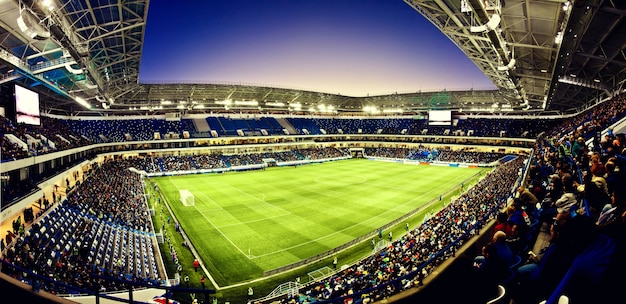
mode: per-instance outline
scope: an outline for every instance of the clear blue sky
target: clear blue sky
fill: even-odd
[[[495,88],[486,76],[443,34],[415,10],[401,0],[187,0],[176,1],[152,0],[149,7],[139,79],[142,83],[165,82],[230,82],[302,89],[353,96],[377,95],[409,92],[466,89],[491,89]]]

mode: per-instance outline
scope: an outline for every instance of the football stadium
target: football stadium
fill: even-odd
[[[1,251],[0,284],[8,300],[21,303],[334,303],[351,304],[384,303],[610,303],[619,298],[626,253],[626,2],[599,0],[430,0],[348,1],[182,1],[178,4],[145,0],[0,0]],[[261,75],[286,75],[288,80],[271,79],[263,85],[247,80],[251,72],[228,62],[226,57],[242,50],[264,56],[261,63],[240,59],[243,65],[260,67]],[[381,84],[392,83],[383,93],[351,90],[368,75]],[[383,20],[392,22],[364,34],[369,44],[364,44],[347,30]],[[406,58],[390,71],[384,55],[408,53],[420,61],[418,69]],[[340,77],[330,68],[346,69],[346,63],[360,60],[370,69],[351,68],[352,75]],[[289,59],[296,53],[315,58],[316,68],[306,69]],[[461,80],[469,64],[478,73],[472,86]],[[360,46],[360,51],[333,53],[344,43]],[[425,27],[433,32],[407,37],[410,27]],[[197,71],[223,79],[190,81]],[[272,44],[293,54],[268,54],[266,47]],[[448,82],[431,89],[427,82],[441,76]],[[246,38],[233,38],[235,28],[245,28]],[[188,64],[182,60],[198,53],[204,56]],[[294,35],[290,43],[269,38]],[[392,36],[415,43],[391,43]],[[314,76],[328,82],[316,88]],[[482,78],[492,87],[478,89]],[[314,40],[319,46],[299,45]],[[208,42],[205,51],[194,46]],[[451,49],[436,46],[439,40]]]

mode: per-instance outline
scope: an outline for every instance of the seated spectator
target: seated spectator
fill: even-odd
[[[492,258],[498,258],[507,268],[513,265],[515,261],[515,256],[511,249],[507,243],[507,235],[503,231],[499,231],[494,234],[490,243],[495,248],[495,252],[492,252]],[[486,256],[482,255],[475,258],[475,262],[478,266],[480,268],[485,260]],[[483,249],[485,250],[486,245]],[[491,250],[490,248],[486,250]],[[493,254],[495,253],[495,257]]]
[[[613,240],[605,235],[599,233],[591,218],[585,215],[578,215],[570,220],[569,228],[572,230],[569,232],[573,237],[568,240],[572,243],[570,249],[574,256],[571,264],[547,298],[547,303],[556,303],[558,298],[562,295],[566,295],[574,303],[607,303],[612,301],[620,294],[614,290],[604,294],[602,291],[606,285],[604,284],[613,280],[617,277],[608,277],[607,273],[615,252],[616,246]]]
[[[527,188],[523,186],[519,186],[517,191],[518,195],[519,201],[523,210],[530,214],[533,214],[536,209],[536,205],[538,201],[537,197]]]
[[[568,226],[571,217],[569,212],[557,214],[550,228],[551,239],[549,245],[535,256],[531,256],[530,261],[517,269],[517,275],[518,287],[512,291],[512,297],[516,303],[537,303],[541,300],[546,299],[555,288],[570,266],[576,254],[573,248],[574,239],[577,237]]]
[[[522,209],[518,199],[517,198],[507,207],[506,212],[508,217],[508,221],[512,228],[512,235],[508,239],[510,245],[514,252],[519,252],[527,247],[530,236],[529,232],[530,230],[530,226],[532,222],[528,214]]]
[[[506,279],[510,273],[509,265],[507,265],[506,261],[499,256],[497,247],[494,243],[490,243],[482,247],[482,255],[475,258],[475,265],[477,269],[477,279],[484,283],[485,289],[489,286],[495,286]]]
[[[560,175],[556,173],[549,175],[549,183],[547,187],[546,188],[546,198],[548,198],[547,202],[552,203],[559,199],[562,196],[563,192],[563,187],[562,180]],[[543,204],[541,208],[545,208],[550,207],[550,205],[544,206]]]
[[[547,222],[549,223],[551,219],[555,217],[557,213],[568,212],[575,208],[578,201],[576,193],[577,191],[575,187],[573,178],[571,174],[567,173],[561,177],[561,181],[563,185],[563,193],[559,199],[551,203],[549,207],[543,208],[540,214],[540,220],[543,222]]]
[[[492,237],[496,232],[501,231],[505,233],[507,237],[511,237],[513,235],[512,228],[509,222],[508,221],[508,217],[507,213],[503,212],[499,212],[496,219],[496,223],[492,231]]]
[[[611,200],[608,190],[607,184],[604,176],[606,172],[604,166],[597,166],[591,169],[591,174],[586,174],[584,177],[585,180],[583,188],[584,199],[586,200],[589,214],[593,217],[594,220],[597,220],[602,209],[606,204],[610,204]]]

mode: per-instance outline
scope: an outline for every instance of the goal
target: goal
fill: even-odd
[[[194,200],[194,195],[188,190],[179,190],[180,196],[180,200],[183,204],[185,206],[193,206],[195,205]]]

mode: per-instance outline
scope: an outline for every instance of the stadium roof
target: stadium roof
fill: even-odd
[[[408,9],[414,9],[428,19],[455,43],[496,84],[497,91],[421,92],[380,96],[352,97],[316,92],[241,84],[139,84],[138,78],[149,0],[126,1],[110,0],[0,0],[0,83],[4,85],[15,83],[26,85],[41,93],[44,113],[75,115],[134,114],[141,113],[231,111],[259,112],[319,111],[362,113],[364,107],[375,113],[414,113],[434,108],[459,110],[468,113],[560,114],[578,112],[596,103],[600,99],[622,90],[626,76],[626,26],[624,22],[626,3],[606,0],[486,0],[405,0]]]

